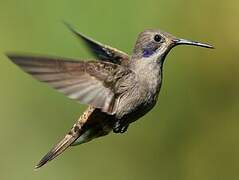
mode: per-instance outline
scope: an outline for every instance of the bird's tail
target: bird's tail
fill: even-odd
[[[82,128],[85,123],[92,118],[89,118],[94,111],[94,108],[90,106],[88,108],[79,119],[73,126],[69,133],[58,143],[43,157],[35,167],[35,169],[37,169],[41,167],[47,163],[55,158],[63,152],[71,145],[83,134],[84,134],[84,130]]]
[[[81,133],[81,128],[77,126],[77,124],[74,125],[74,126],[68,134],[58,143],[43,157],[35,167],[35,169],[37,169],[41,167],[47,163],[55,158],[63,152],[79,137]]]

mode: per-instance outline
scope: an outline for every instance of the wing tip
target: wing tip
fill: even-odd
[[[9,52],[5,52],[7,53],[4,53],[6,57],[7,57],[11,60],[12,60],[16,59],[20,56],[15,53]]]
[[[82,33],[76,30],[71,24],[64,20],[62,20],[63,24],[77,37],[85,41],[85,43],[86,43],[90,44],[88,43],[99,44],[97,45],[102,46],[104,45],[94,40]]]
[[[6,56],[10,61],[19,66],[21,66],[27,62],[30,63],[28,62],[33,62],[33,60],[34,60],[40,57],[41,56],[31,55],[26,55],[26,53],[16,53],[9,52],[5,53]]]
[[[11,62],[17,65],[21,64],[22,61],[24,56],[18,53],[6,52],[5,55]]]
[[[64,20],[62,20],[62,22],[67,28],[73,32],[75,32],[75,30],[72,25],[68,22]]]
[[[71,24],[64,20],[62,20],[63,24],[75,35],[78,37],[79,36],[84,39],[86,36],[75,29]]]

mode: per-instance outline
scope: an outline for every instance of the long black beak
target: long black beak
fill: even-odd
[[[202,43],[194,41],[183,39],[174,39],[173,42],[175,43],[175,47],[177,45],[187,45],[198,46],[206,48],[211,48],[211,49],[215,48],[211,45],[204,43]]]

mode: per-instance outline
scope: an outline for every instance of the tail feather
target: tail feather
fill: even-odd
[[[64,138],[49,151],[39,162],[35,167],[35,169],[37,169],[41,167],[47,163],[48,162],[54,159],[55,158],[67,149],[79,136],[74,136],[67,134]]]
[[[35,167],[35,169],[37,169],[41,167],[47,163],[55,158],[63,152],[79,138],[84,132],[84,131],[82,128],[83,125],[88,121],[90,116],[94,111],[95,109],[91,106],[88,107],[88,108],[78,120],[73,126],[69,133],[58,143],[43,157]]]

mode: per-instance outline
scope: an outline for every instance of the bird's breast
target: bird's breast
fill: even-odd
[[[118,108],[117,109],[116,115],[117,119],[127,119],[127,121],[134,121],[141,117],[153,108],[156,103],[158,95],[161,85],[161,76],[160,72],[154,70],[146,73],[140,74],[136,74],[136,76],[134,80],[137,82],[130,84],[134,86],[132,86],[121,96]]]

